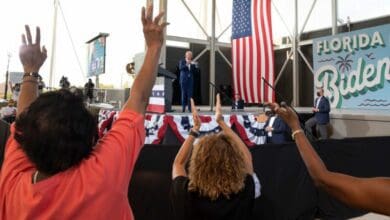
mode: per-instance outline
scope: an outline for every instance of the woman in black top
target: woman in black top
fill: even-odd
[[[253,171],[252,157],[247,147],[243,142],[230,128],[224,121],[221,112],[220,98],[217,94],[216,115],[216,121],[223,131],[218,134],[208,135],[199,139],[198,143],[193,146],[195,140],[199,135],[199,130],[201,126],[201,122],[199,117],[193,99],[191,102],[194,125],[188,137],[183,144],[176,157],[173,165],[172,176],[173,181],[172,186],[172,201],[176,219],[200,219],[204,220],[208,219],[219,220],[238,219],[243,220],[251,218],[255,198],[260,197],[260,183],[256,175]],[[191,155],[188,172],[187,172],[185,166]]]

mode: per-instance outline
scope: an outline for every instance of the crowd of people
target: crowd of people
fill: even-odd
[[[29,26],[26,26],[26,32],[22,37],[22,45],[20,49],[20,58],[25,74],[22,81],[16,113],[16,122],[11,125],[11,134],[6,145],[4,161],[0,173],[0,219],[134,219],[127,197],[130,178],[145,139],[144,118],[145,111],[155,80],[164,34],[167,23],[161,22],[164,13],[159,13],[153,20],[153,5],[142,9],[141,18],[144,36],[147,47],[144,63],[135,79],[130,96],[112,127],[103,138],[98,140],[97,134],[96,119],[88,110],[82,98],[65,89],[47,92],[38,96],[38,74],[47,57],[47,51],[40,43],[40,29],[36,28],[36,35],[34,43]],[[220,96],[216,97],[216,120],[222,131],[217,134],[201,136],[199,130],[202,123],[199,116],[194,102],[185,97],[183,111],[188,104],[193,115],[194,126],[178,152],[172,167],[172,202],[177,219],[250,219],[255,199],[261,195],[261,182],[253,170],[252,156],[245,144],[224,122],[222,114]],[[279,139],[278,134],[279,127],[288,127],[311,177],[316,185],[336,198],[353,207],[390,215],[390,179],[385,177],[371,178],[360,178],[329,171],[307,139],[296,114],[291,108],[273,103],[268,104],[275,117],[271,117],[265,128],[271,139]],[[316,103],[315,112],[321,112],[322,98]],[[187,62],[182,69],[191,69],[191,63]],[[316,118],[317,122],[321,124],[321,119]]]
[[[16,115],[16,108],[19,98],[21,88],[21,84],[19,81],[18,83],[10,84],[12,94],[11,98],[7,100],[7,105],[0,108],[0,118],[6,122],[11,123],[15,121]],[[67,77],[63,76],[60,81],[60,89],[66,89],[83,97],[83,99],[90,103],[94,102],[94,84],[90,78],[84,86],[84,90],[80,90],[75,87],[73,89],[70,85],[70,83]],[[38,74],[37,79],[38,91],[38,95],[41,95],[46,87],[46,85],[42,78],[42,76]]]

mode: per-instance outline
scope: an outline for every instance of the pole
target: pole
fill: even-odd
[[[334,35],[338,33],[337,22],[338,12],[337,14],[338,6],[338,1],[336,0],[332,0],[331,3],[332,13],[331,11],[332,15],[332,35]]]
[[[298,50],[299,42],[298,21],[298,0],[294,0],[294,29],[292,46],[293,54],[293,100],[292,105],[295,107],[299,106],[300,102],[299,97],[300,92],[299,89],[299,57]]]
[[[210,76],[209,81],[214,84],[215,84],[215,54],[216,50],[215,45],[215,30],[216,10],[216,0],[212,0],[212,27],[210,41]],[[210,86],[209,91],[210,91],[209,96],[209,100],[211,111],[213,108],[214,104],[213,100],[214,96],[212,88]]]
[[[9,70],[10,59],[11,57],[11,53],[8,53],[7,69],[6,72],[5,87],[4,97],[5,101],[7,99],[8,87]]]
[[[57,21],[58,5],[58,0],[54,0],[54,14],[53,23],[52,42],[52,53],[50,61],[50,69],[49,82],[49,86],[51,90],[53,87],[53,79],[55,62],[56,46],[57,25]]]
[[[164,30],[164,38],[163,45],[161,50],[160,61],[159,63],[163,64],[161,65],[164,69],[166,66],[166,37],[167,33],[166,32],[166,27]],[[159,10],[160,12],[164,11],[165,13],[164,17],[162,18],[162,22],[167,22],[167,0],[160,0]]]

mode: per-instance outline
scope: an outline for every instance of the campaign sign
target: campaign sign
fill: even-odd
[[[313,40],[314,87],[323,87],[325,94],[330,100],[332,108],[372,109],[390,109],[390,24],[383,25],[351,32],[319,38]]]
[[[105,67],[106,47],[106,35],[101,35],[90,41],[88,45],[88,68],[87,77],[96,76],[101,74],[105,72]]]

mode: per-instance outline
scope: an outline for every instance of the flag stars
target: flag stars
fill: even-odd
[[[233,4],[234,9],[233,18],[233,37],[234,39],[248,36],[252,34],[251,25],[251,1],[249,0],[235,0]]]

